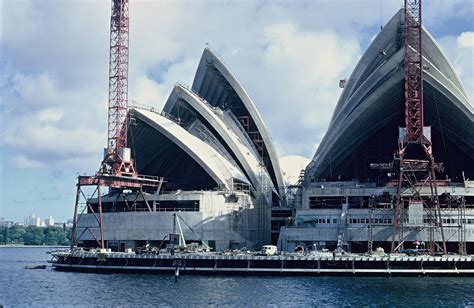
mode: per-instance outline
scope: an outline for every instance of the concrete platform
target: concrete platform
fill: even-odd
[[[289,254],[274,256],[261,256],[249,254],[240,254],[228,255],[216,253],[203,253],[149,254],[121,253],[113,252],[109,253],[87,252],[53,252],[51,263],[56,270],[97,272],[175,273],[177,271],[182,274],[214,274],[247,275],[338,275],[383,276],[400,275],[423,276],[474,276],[474,256],[462,256],[458,255],[438,256],[423,255],[419,256],[395,255],[372,256],[351,254],[347,255],[339,255],[321,254],[307,255]]]

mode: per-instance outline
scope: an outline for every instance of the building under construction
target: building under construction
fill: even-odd
[[[147,245],[159,246],[170,241],[170,234],[176,234],[175,212],[183,222],[182,232],[187,241],[205,243],[215,249],[256,248],[271,242],[288,251],[303,248],[370,252],[378,247],[395,252],[405,250],[474,253],[474,183],[467,179],[474,177],[474,123],[473,108],[456,74],[437,44],[421,24],[421,7],[418,1],[406,1],[405,9],[398,12],[379,33],[360,60],[349,79],[340,83],[344,89],[335,109],[329,128],[314,157],[295,186],[284,182],[271,138],[253,102],[227,66],[208,47],[204,51],[191,87],[179,84],[175,86],[162,111],[142,106],[128,106],[128,0],[112,0],[108,145],[97,175],[79,177],[74,218],[72,247],[76,245],[123,250]],[[104,194],[101,187],[109,189]]]
[[[422,13],[417,1],[407,1],[416,4],[414,10],[400,10],[378,34],[362,57],[345,85],[332,117],[329,128],[299,184],[295,187],[296,213],[293,224],[281,230],[279,244],[286,251],[298,246],[314,246],[318,248],[340,249],[362,252],[370,251],[380,246],[394,252],[409,249],[421,249],[465,253],[474,253],[474,182],[467,180],[474,177],[474,122],[473,110],[466,93],[450,63],[432,37],[416,18]],[[417,67],[419,72],[410,69],[410,52],[420,58]],[[412,107],[407,102],[411,96],[420,94],[421,106]],[[409,141],[409,128],[419,126],[417,137]],[[411,85],[410,80],[416,80],[417,84]],[[414,117],[408,113],[415,109]]]
[[[100,238],[102,229],[104,246],[119,250],[169,242],[168,234],[173,233],[173,214],[177,211],[184,224],[182,230],[187,240],[199,242],[204,241],[212,248],[220,250],[230,248],[256,248],[270,241],[270,214],[272,205],[280,205],[280,191],[284,186],[278,160],[271,139],[255,106],[245,91],[227,67],[210,49],[206,48],[202,55],[192,87],[176,83],[162,111],[136,105],[131,107],[128,114],[127,149],[124,157],[126,162],[132,162],[136,173],[148,175],[145,177],[130,177],[142,180],[136,188],[121,182],[101,197],[101,209],[99,209],[97,191],[87,200],[87,206],[77,220],[77,238],[86,246],[94,246],[101,242]],[[101,211],[102,221],[99,217]]]

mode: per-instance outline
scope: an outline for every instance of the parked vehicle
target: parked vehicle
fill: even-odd
[[[268,256],[272,255],[276,255],[277,251],[277,246],[271,245],[263,245],[261,249],[261,253],[264,255],[268,255]]]

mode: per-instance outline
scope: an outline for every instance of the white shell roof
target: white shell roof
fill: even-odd
[[[400,25],[403,21],[403,9],[394,16],[373,41],[358,63],[346,85],[334,111],[330,125],[311,162],[306,169],[306,177],[318,179],[321,174],[329,169],[334,169],[351,155],[352,150],[364,142],[371,134],[399,116],[403,103],[403,85],[404,75],[403,66],[404,56],[403,41],[399,41]],[[442,117],[443,134],[455,142],[467,155],[474,159],[474,121],[473,108],[454,70],[436,43],[427,31],[423,28],[424,72],[425,96],[425,118],[431,118],[433,124],[438,124]],[[427,99],[429,87],[432,97]]]
[[[275,180],[280,192],[283,192],[284,183],[279,163],[278,157],[274,148],[272,140],[262,119],[252,100],[234,75],[221,59],[218,58],[209,48],[205,48],[198,67],[192,87],[199,95],[204,97],[200,90],[205,81],[206,73],[209,67],[215,68],[220,74],[230,85],[235,92],[253,120],[262,138],[268,154],[271,165],[273,170],[269,170],[270,174],[274,174]]]
[[[133,109],[134,117],[138,118],[150,126],[158,131],[184,151],[204,169],[214,180],[218,185],[223,186],[228,190],[232,190],[232,183],[235,178],[244,183],[250,184],[245,176],[238,168],[234,166],[214,149],[200,139],[192,135],[179,125],[163,116],[147,110]]]
[[[254,187],[259,187],[262,181],[262,175],[265,179],[265,183],[271,184],[271,180],[265,169],[261,167],[257,153],[251,141],[248,137],[245,132],[240,130],[238,120],[233,118],[230,111],[223,111],[219,108],[210,105],[196,94],[182,85],[177,84],[169,97],[163,110],[168,113],[176,117],[180,111],[176,110],[181,107],[177,103],[179,99],[184,101],[198,114],[202,117],[208,126],[212,127],[222,139],[226,147],[239,164],[248,176],[250,181]]]

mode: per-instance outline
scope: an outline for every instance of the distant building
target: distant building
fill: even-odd
[[[25,226],[29,226],[44,227],[45,225],[45,224],[41,219],[41,218],[36,216],[35,214],[31,214],[30,216],[25,217],[25,218],[24,222]]]
[[[48,228],[49,226],[53,226],[55,225],[54,218],[51,216],[50,216],[45,220],[45,224]]]
[[[5,220],[4,218],[0,218],[0,226],[3,226],[8,227],[13,226],[14,222],[13,224],[13,221]]]
[[[32,214],[24,218],[24,224],[27,226],[33,225],[35,224],[36,216],[35,214]]]
[[[72,228],[73,226],[73,219],[68,219],[66,223],[66,228]]]

